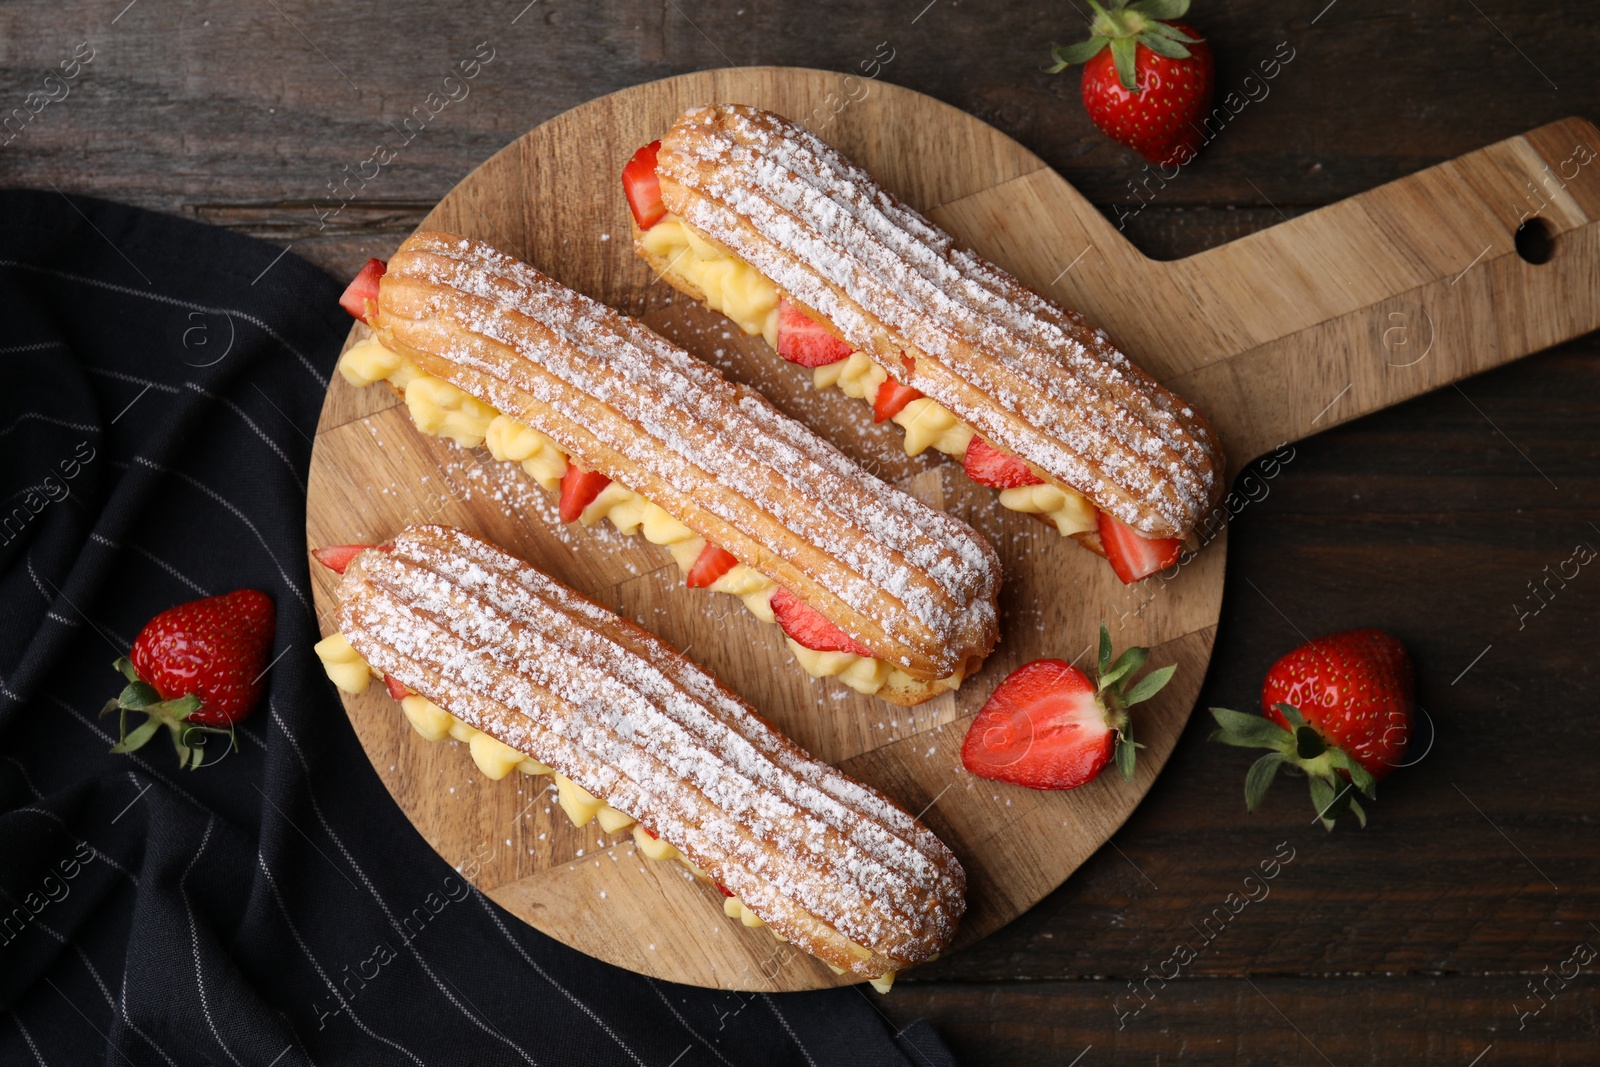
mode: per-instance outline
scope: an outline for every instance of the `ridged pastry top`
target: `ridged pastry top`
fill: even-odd
[[[340,630],[365,660],[455,716],[559,771],[672,844],[780,932],[818,942],[807,949],[859,973],[878,974],[928,959],[948,945],[964,908],[965,876],[958,861],[934,834],[887,798],[800,750],[700,667],[640,627],[587,600],[506,552],[456,528],[424,525],[406,528],[387,551],[366,550],[349,565],[338,589]],[[850,954],[840,937],[873,950],[872,961]],[[839,932],[835,938],[810,917]]]
[[[657,162],[663,200],[672,213],[761,272],[793,301],[825,320],[897,379],[945,406],[985,438],[1090,498],[1101,509],[1148,536],[1185,536],[1221,496],[1224,468],[1219,443],[1203,418],[1133,364],[1100,332],[956,242],[803,127],[773,113],[742,105],[719,105],[687,111],[662,140]]]
[[[637,322],[581,295],[483,243],[444,233],[418,233],[407,240],[387,265],[374,322],[380,339],[436,376],[544,433],[586,470],[598,470],[648,499],[700,534],[790,590],[879,657],[921,678],[945,678],[973,656],[984,657],[995,642],[999,562],[992,548],[975,530],[867,473],[809,429]]]

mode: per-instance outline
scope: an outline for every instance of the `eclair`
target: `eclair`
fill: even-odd
[[[554,777],[561,805],[579,826],[596,817],[608,834],[631,828],[640,851],[653,858],[675,858],[722,891],[725,913],[770,931],[842,972],[851,972],[885,990],[896,971],[930,960],[948,948],[965,908],[965,874],[959,861],[930,830],[884,795],[803,752],[704,669],[661,640],[486,541],[453,527],[419,524],[381,546],[340,546],[332,560],[319,550],[318,558],[344,572],[337,589],[339,629],[315,647],[332,681],[356,694],[380,676],[418,732],[432,741],[456,735],[490,779],[517,771]]]
[[[340,374],[357,386],[384,380],[403,395],[416,426],[520,466],[558,499],[561,519],[589,524],[604,518],[669,550],[692,585],[737,595],[761,619],[780,624],[798,661],[812,675],[832,675],[857,690],[908,706],[955,687],[983,661],[997,639],[998,558],[975,530],[869,474],[816,434],[641,324],[563,286],[481,241],[425,231],[409,237],[386,266],[374,259],[341,301],[373,331],[340,358]]]
[[[750,106],[720,105],[690,109],[660,140],[639,151],[622,172],[634,220],[634,247],[660,278],[768,341],[788,361],[812,368],[817,388],[833,386],[873,404],[875,421],[893,420],[905,429],[905,449],[914,455],[931,447],[960,460],[973,479],[997,489],[1004,507],[1039,516],[1109,560],[1125,583],[1170,567],[1222,493],[1225,468],[1218,438],[1202,416],[1132,363],[1104,334],[968,249],[879,186],[872,177],[795,122]]]

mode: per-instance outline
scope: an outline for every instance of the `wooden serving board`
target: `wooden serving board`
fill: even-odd
[[[903,456],[898,427],[873,427],[860,402],[810,389],[809,375],[660,284],[633,254],[618,176],[625,161],[691,105],[718,101],[757,104],[804,122],[941,225],[1042,292],[1101,323],[1131,356],[1211,417],[1230,455],[1230,474],[1274,447],[1597,328],[1600,308],[1600,131],[1582,119],[1558,122],[1191,258],[1161,263],[1144,258],[1072,187],[1021,146],[975,118],[912,91],[815,70],[747,67],[690,74],[625,90],[578,107],[532,130],[479,167],[441,202],[423,224],[485,239],[577,289],[636,316],[765,394],[883,476],[982,529],[1005,562],[1001,646],[962,690],[904,710],[806,676],[788,657],[778,628],[755,621],[733,598],[686,588],[666,553],[608,527],[562,527],[552,501],[515,468],[419,433],[389,390],[356,390],[335,376],[322,412],[308,489],[307,545],[384,540],[409,522],[442,521],[477,531],[661,635],[721,677],[803,746],[917,811],[966,865],[970,903],[957,948],[1006,924],[1055,888],[1117,829],[1152,784],[1189,717],[1206,670],[1223,592],[1225,533],[1173,577],[1124,588],[1106,564],[1038,522],[1007,512],[948,461]],[[494,900],[535,927],[588,954],[666,980],[739,990],[799,990],[848,982],[799,952],[722,917],[720,896],[678,867],[637,857],[629,836],[570,826],[545,779],[484,780],[461,744],[423,742],[379,685],[344,703],[370,759],[401,808],[432,846]],[[1041,793],[983,781],[963,772],[958,753],[968,722],[1001,678],[1021,663],[1048,655],[1086,663],[1101,619],[1118,645],[1151,645],[1153,664],[1178,663],[1176,681],[1136,715],[1136,737],[1147,745],[1132,784],[1111,773],[1072,793]],[[1527,212],[1553,241],[1553,257],[1537,266],[1519,256],[1513,235]],[[324,632],[332,632],[334,576],[311,567]]]

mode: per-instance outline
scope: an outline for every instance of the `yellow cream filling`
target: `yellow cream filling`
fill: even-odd
[[[434,743],[450,736],[466,743],[474,763],[490,780],[500,780],[514,770],[530,776],[550,776],[556,785],[559,805],[574,825],[581,828],[594,820],[608,836],[630,828],[637,850],[649,860],[676,860],[697,877],[709,881],[709,876],[667,842],[650,836],[634,818],[610,806],[567,777],[455,717],[420,695],[409,693],[400,701],[402,713],[424,739]],[[358,695],[377,675],[341,633],[335,633],[313,646],[328,676],[342,690]],[[751,929],[768,925],[733,896],[724,898],[724,914]],[[869,981],[879,992],[887,992],[894,978],[894,971]],[[871,950],[851,942],[848,947],[860,959],[870,958]],[[775,930],[770,931],[778,941],[788,941]],[[846,971],[828,964],[838,974]]]
[[[668,270],[686,281],[702,293],[708,306],[732,319],[747,334],[761,334],[774,348],[777,344],[779,295],[776,287],[757,271],[713,245],[670,216],[641,234],[639,241],[648,252],[666,261]]]
[[[362,388],[384,380],[403,388],[407,407],[416,426],[425,433],[448,437],[463,447],[485,446],[496,460],[516,463],[546,491],[558,491],[568,460],[553,440],[442,380],[427,375],[373,337],[352,346],[340,359],[337,369],[348,382]],[[623,535],[641,534],[648,541],[666,548],[686,576],[706,543],[704,538],[638,493],[614,481],[608,484],[578,518],[586,526],[608,519]],[[803,669],[814,677],[836,677],[856,691],[872,696],[888,684],[910,687],[918,681],[884,661],[842,653],[819,653],[788,641]],[[752,567],[737,563],[708,588],[739,597],[749,611],[765,623],[777,622],[769,603],[777,584]],[[335,678],[335,684],[355,694],[365,688],[365,674],[358,669],[344,672],[351,689]],[[962,678],[959,671],[941,682],[941,688],[957,688]],[[776,296],[770,306],[775,340]],[[741,262],[744,272],[770,284]],[[693,252],[683,260],[702,261]],[[738,306],[745,309],[760,306],[758,302]]]
[[[648,252],[668,258],[667,273],[677,275],[705,293],[707,305],[733,319],[748,334],[761,333],[775,351],[778,289],[754,268],[702,238],[670,214],[639,238]],[[930,447],[961,460],[975,432],[945,407],[924,396],[909,403],[891,419],[905,430],[903,445],[908,455],[917,456]],[[1073,489],[1046,483],[1051,491],[1051,495],[1027,494],[1006,498],[1012,490],[1001,491],[1001,504],[1011,510],[1044,516],[1064,535],[1097,530],[1094,505]],[[813,369],[813,386],[819,390],[837,386],[847,395],[872,403],[889,374],[859,350],[847,359]],[[763,302],[770,292],[771,308],[759,321],[730,311],[720,288],[715,299],[702,277],[739,279],[734,287],[739,293],[760,291]],[[734,305],[743,313],[750,310],[735,299]],[[1040,506],[1047,500],[1056,502],[1052,507]]]

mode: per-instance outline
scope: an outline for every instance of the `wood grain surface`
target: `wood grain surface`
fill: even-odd
[[[680,584],[678,569],[660,549],[551,526],[549,502],[515,470],[426,439],[391,392],[332,383],[313,457],[307,505],[309,545],[384,539],[411,521],[446,521],[481,533],[687,649],[809,750],[883,790],[927,820],[967,866],[970,906],[956,948],[994,931],[1052,891],[1117,828],[1161,768],[1198,690],[1221,604],[1223,537],[1173,577],[1125,589],[1097,559],[1023,516],[1006,513],[944,464],[895,456],[894,428],[874,427],[845,404],[819,405],[804,371],[782,365],[760,341],[733,337],[720,316],[682,302],[630,253],[625,202],[604,180],[687,107],[710,101],[748,102],[789,115],[815,115],[839,80],[832,72],[739,67],[650,83],[587,103],[532,130],[472,172],[421,224],[490,241],[579,290],[634,312],[775,400],[874,469],[967,518],[998,546],[1007,577],[1002,650],[958,692],[901,713],[835,683],[799,680],[779,632]],[[1242,458],[1600,325],[1600,306],[1582,301],[1600,245],[1585,206],[1600,203],[1600,170],[1576,170],[1550,228],[1557,252],[1546,263],[1528,264],[1513,246],[1519,188],[1600,135],[1578,119],[1493,146],[1174,265],[1140,255],[1076,191],[1015,142],[956,110],[908,90],[884,86],[826,123],[835,145],[964,241],[1109,329],[1134,358],[1183,390],[1220,428],[1225,449]],[[462,780],[465,746],[422,742],[377,688],[345,702],[375,768],[420,832],[445,859],[464,864],[490,828],[504,827],[514,843],[470,869],[476,885],[520,918],[591,955],[668,980],[742,990],[809,989],[842,981],[804,955],[786,951],[778,968],[769,938],[721,920],[714,889],[638,859],[630,838],[558,829],[542,782]],[[979,781],[960,769],[959,745],[973,714],[1008,669],[1044,656],[1083,659],[1098,620],[1109,622],[1117,646],[1150,645],[1157,662],[1179,662],[1182,677],[1138,716],[1137,735],[1147,747],[1131,787],[1108,777],[1072,793],[1042,793]],[[1389,307],[1419,308],[1435,326],[1420,357],[1397,360],[1382,341]],[[1059,268],[1061,252],[1083,241],[1096,269]],[[318,571],[318,601],[329,609],[335,576]],[[1460,315],[1471,304],[1493,304],[1492,315]],[[352,404],[383,408],[351,420]],[[686,895],[702,898],[699,923]]]
[[[1597,588],[1587,570],[1537,611],[1528,585],[1595,536],[1600,393],[1593,335],[1312,438],[1273,480],[1249,470],[1235,483],[1251,500],[1231,524],[1228,572],[1211,668],[1197,703],[1250,707],[1266,665],[1308,634],[1367,624],[1388,628],[1411,645],[1438,739],[1421,764],[1389,779],[1368,832],[1313,833],[1304,799],[1280,787],[1257,815],[1244,816],[1240,784],[1250,756],[1205,744],[1206,723],[1192,719],[1168,768],[1124,828],[1042,904],[979,944],[907,976],[877,1004],[897,1025],[929,1016],[966,1065],[1114,1062],[1591,1064],[1600,996],[1588,972],[1542,1008],[1527,986],[1557,968],[1600,915],[1600,852],[1594,840]],[[16,104],[81,40],[99,49],[80,82],[0,152],[0,181],[114,198],[203,219],[279,243],[347,278],[368,255],[386,254],[474,165],[540,122],[601,94],[688,70],[779,62],[856,74],[882,41],[895,51],[877,79],[918,89],[997,126],[1056,169],[1144,253],[1166,260],[1192,255],[1568,115],[1600,116],[1600,91],[1588,54],[1600,17],[1588,4],[1430,1],[1201,4],[1192,15],[1218,53],[1218,86],[1251,96],[1178,179],[1161,186],[1138,157],[1098,135],[1081,110],[1075,77],[1043,74],[1048,43],[1076,38],[1082,20],[1062,5],[844,2],[750,5],[743,0],[609,5],[605,14],[569,0],[450,7],[399,0],[353,33],[349,6],[309,1],[271,6],[22,0],[0,10],[0,84]],[[1240,878],[1283,840],[1315,846],[1194,965],[1120,1028],[1112,1007]],[[444,111],[369,188],[336,215],[319,219],[312,206],[480,40],[498,50],[465,101]],[[1260,70],[1283,46],[1294,55],[1269,82]]]
[[[519,469],[421,435],[391,390],[358,390],[336,377],[328,392],[308,480],[308,544],[381,541],[412,521],[445,521],[481,533],[593,598],[641,622],[709,668],[809,751],[884,791],[923,820],[957,853],[968,873],[968,910],[955,943],[963,947],[1008,922],[1050,892],[1121,824],[1161,768],[1193,705],[1205,669],[1222,586],[1225,536],[1161,587],[1124,588],[1104,561],[1027,516],[1007,512],[948,461],[904,456],[896,426],[874,426],[858,402],[813,390],[808,374],[657,281],[631,250],[626,203],[614,178],[637,146],[658,136],[687,107],[710,100],[741,100],[799,116],[815,112],[838,81],[830,72],[750,68],[682,76],[609,95],[543,124],[490,159],[452,191],[422,224],[490,241],[581,291],[633,312],[811,425],[877,473],[978,526],[998,549],[1005,571],[1000,648],[961,689],[906,710],[803,675],[777,627],[759,622],[731,598],[686,588],[666,551],[603,528],[561,527],[551,501]],[[819,963],[722,917],[719,894],[678,869],[639,858],[630,837],[570,828],[539,780],[485,781],[459,743],[428,744],[419,738],[380,687],[344,701],[375,769],[422,836],[492,898],[532,925],[591,955],[668,980],[739,990],[792,990],[847,983]],[[1179,678],[1140,711],[1138,737],[1146,747],[1131,785],[1114,775],[1067,794],[985,783],[962,770],[958,752],[968,724],[998,680],[1023,662],[1051,655],[1083,661],[1104,618],[1118,646],[1147,645],[1155,663],[1179,663]],[[835,142],[903,196],[941,218],[943,203],[1005,212],[1021,177],[1044,173],[1038,159],[990,127],[915,92],[882,85],[831,126]],[[333,629],[335,576],[319,567],[312,577],[326,633]],[[1099,216],[1056,178],[1056,210],[1098,221]],[[1057,232],[1042,230],[1036,248],[1013,250],[1049,262]],[[959,235],[982,250],[987,233],[952,221]],[[973,165],[931,167],[930,159],[973,160]],[[476,858],[484,840],[513,842]]]

